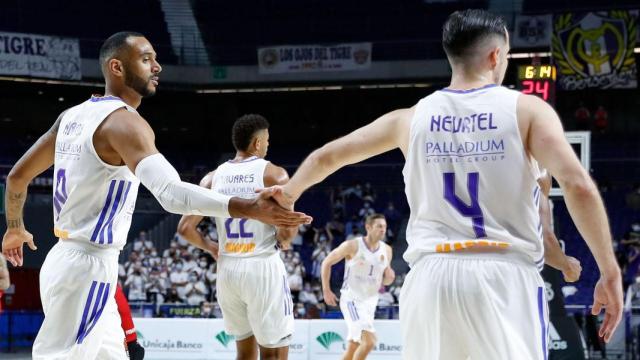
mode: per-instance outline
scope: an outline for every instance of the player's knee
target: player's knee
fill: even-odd
[[[374,348],[376,341],[377,340],[374,334],[364,331],[363,330],[361,337],[361,341],[360,346],[370,351]]]

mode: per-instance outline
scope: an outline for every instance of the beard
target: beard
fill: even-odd
[[[144,98],[152,96],[155,94],[155,89],[150,89],[149,87],[150,79],[145,79],[131,72],[125,68],[124,75],[125,73],[125,85],[131,88]]]

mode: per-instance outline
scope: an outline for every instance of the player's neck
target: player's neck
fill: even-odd
[[[140,106],[142,98],[139,94],[132,89],[115,89],[109,86],[107,86],[105,90],[105,96],[115,96],[119,98],[128,105],[136,109]]]
[[[243,161],[252,157],[256,157],[258,156],[250,152],[238,151],[236,154],[235,158],[232,160],[236,162]]]
[[[367,234],[363,239],[366,245],[370,251],[375,251],[379,248],[380,244],[380,240],[375,240],[370,237]]]
[[[478,72],[474,73],[470,72],[458,71],[454,71],[452,75],[451,81],[447,89],[456,90],[467,90],[472,89],[481,88],[488,85],[495,84],[491,72],[484,72],[486,73]]]

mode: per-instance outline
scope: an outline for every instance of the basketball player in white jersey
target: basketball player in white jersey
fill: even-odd
[[[48,254],[40,273],[40,292],[45,318],[33,346],[33,359],[125,359],[123,335],[114,298],[116,286],[119,253],[125,243],[140,182],[147,187],[165,209],[175,213],[250,218],[287,226],[306,221],[304,215],[284,212],[268,197],[275,192],[271,189],[262,198],[249,200],[209,192],[195,185],[182,182],[177,172],[157,150],[154,143],[154,134],[148,123],[135,111],[142,99],[155,93],[161,69],[152,45],[139,33],[123,32],[115,34],[105,41],[100,51],[100,61],[106,82],[105,96],[96,96],[62,113],[49,131],[42,136],[15,165],[7,178],[6,201],[7,230],[3,238],[2,251],[14,266],[21,266],[23,261],[22,244],[27,243],[32,250],[36,249],[32,235],[25,229],[22,213],[28,185],[33,178],[54,164],[54,180],[53,198],[55,234],[59,241]]]
[[[218,216],[215,219],[219,238],[217,296],[223,315],[226,331],[236,337],[237,359],[246,360],[256,359],[259,351],[261,359],[287,359],[289,346],[293,332],[293,306],[284,265],[279,255],[279,247],[288,248],[297,231],[297,227],[275,227],[259,221]],[[236,151],[235,158],[221,165],[203,178],[201,185],[213,192],[229,196],[236,196],[249,199],[256,196],[256,190],[271,186],[285,184],[289,179],[287,171],[264,159],[267,153],[269,142],[268,121],[260,115],[250,114],[241,117],[235,121],[232,131],[232,141]],[[197,247],[214,253],[216,244],[206,239],[195,229],[203,216],[183,216],[179,225],[179,233]]]
[[[403,152],[406,162],[403,172],[410,212],[407,233],[408,248],[404,256],[411,266],[400,295],[400,319],[403,336],[403,359],[496,359],[541,360],[546,358],[548,317],[543,282],[538,272],[543,256],[542,230],[538,213],[539,190],[533,165],[534,159],[556,179],[563,190],[568,210],[596,260],[600,275],[594,291],[593,315],[606,310],[599,334],[609,341],[622,316],[622,292],[620,271],[613,252],[607,216],[598,190],[565,138],[560,120],[550,105],[540,99],[501,86],[506,71],[509,40],[504,19],[482,10],[467,10],[451,14],[443,26],[443,46],[452,69],[450,86],[426,97],[410,108],[395,110],[344,137],[329,143],[310,154],[277,198],[283,206],[289,206],[306,189],[342,167],[397,148]]]
[[[345,241],[328,255],[322,263],[321,274],[324,301],[329,305],[336,306],[336,297],[330,288],[331,267],[346,258],[344,277],[340,299],[340,307],[348,329],[348,345],[343,360],[360,360],[365,359],[376,343],[375,329],[373,325],[380,287],[389,285],[395,280],[395,274],[390,265],[392,257],[392,248],[382,241],[386,233],[387,225],[384,215],[378,214],[372,214],[365,219],[366,235]]]

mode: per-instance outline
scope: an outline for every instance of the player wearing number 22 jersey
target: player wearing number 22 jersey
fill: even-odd
[[[255,357],[256,343],[260,346],[261,355],[276,354],[280,358],[286,356],[293,331],[293,306],[284,265],[279,255],[280,246],[287,246],[297,232],[297,228],[278,228],[254,220],[216,217],[215,220],[219,238],[217,296],[223,315],[226,331],[237,339],[238,359],[250,359]],[[237,152],[235,158],[222,164],[202,180],[201,185],[224,195],[251,198],[256,197],[256,190],[288,181],[288,176],[285,170],[272,164],[264,158],[267,152],[269,133],[267,120],[259,115],[246,115],[235,121],[232,132],[232,140]],[[189,240],[189,231],[194,231],[199,218],[192,222],[183,217],[183,224],[190,222],[191,229],[183,229],[182,233]],[[196,242],[199,235],[195,234]]]

